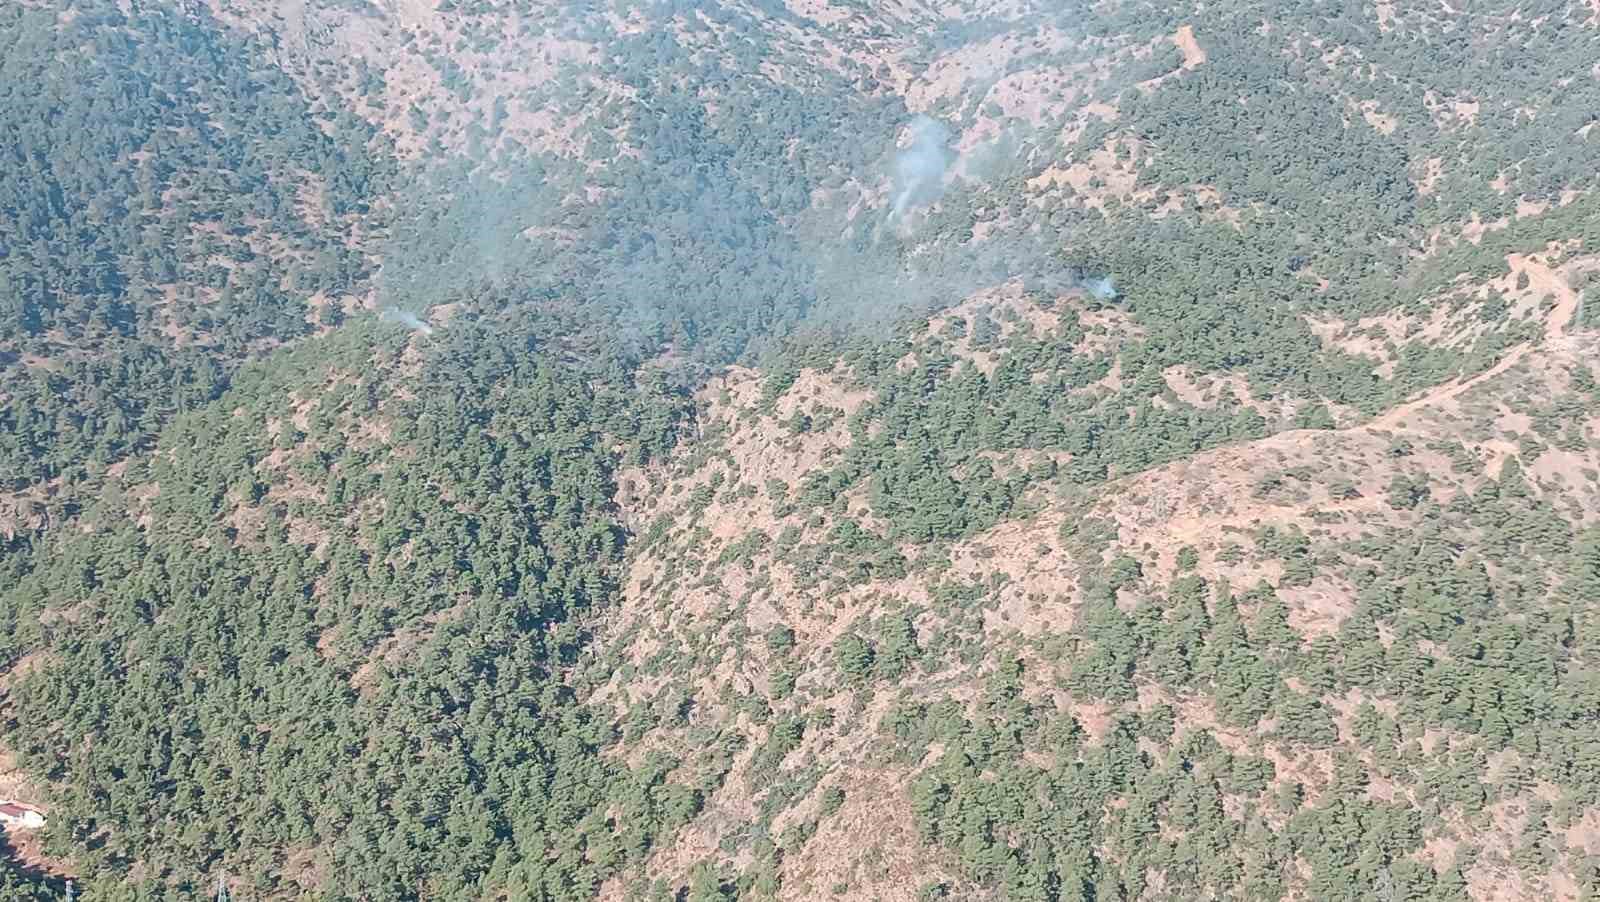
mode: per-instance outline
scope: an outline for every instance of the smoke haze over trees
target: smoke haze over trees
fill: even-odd
[[[1600,288],[1600,16],[1589,3],[1173,3],[509,0],[21,0],[0,9],[0,796],[40,807],[46,827],[7,833],[0,897],[123,901],[212,898],[361,900],[794,899],[1586,899],[1600,893],[1600,443],[1600,355],[1585,298]]]

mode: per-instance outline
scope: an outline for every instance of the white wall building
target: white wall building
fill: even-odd
[[[0,823],[9,828],[16,827],[27,829],[36,829],[44,826],[45,818],[41,813],[33,809],[11,802],[0,803]]]

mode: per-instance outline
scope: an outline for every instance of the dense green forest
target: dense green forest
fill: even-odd
[[[314,117],[288,78],[252,63],[258,49],[163,5],[140,6],[130,19],[113,4],[73,4],[66,24],[55,10],[14,3],[1,14],[6,165],[0,168],[0,333],[7,384],[0,468],[8,489],[101,467],[143,446],[173,414],[216,399],[238,362],[312,331],[303,299],[314,291],[349,291],[368,266],[338,235],[354,217],[366,217],[393,164],[368,151],[374,129],[352,115]],[[27,356],[50,361],[50,366],[17,366]],[[316,197],[304,194],[308,172],[317,181]]]
[[[1599,21],[1587,4],[1094,4],[647,3],[468,0],[279,4],[26,0],[0,17],[0,774],[48,825],[7,834],[0,896],[127,900],[230,899],[1368,899],[1595,898],[1600,895],[1600,447],[1591,294],[1600,283]]]
[[[294,877],[280,851],[290,846],[320,851],[303,862],[365,898],[400,898],[423,889],[453,897],[489,880],[523,898],[570,898],[641,852],[687,801],[653,793],[650,775],[609,767],[592,753],[607,737],[551,673],[580,643],[584,611],[613,595],[623,536],[608,506],[613,467],[657,452],[673,439],[676,402],[650,386],[610,382],[617,365],[603,346],[587,346],[563,366],[542,357],[541,345],[580,330],[517,312],[473,328],[458,326],[418,364],[430,390],[408,402],[394,397],[398,344],[352,328],[332,342],[243,369],[217,404],[176,418],[136,483],[159,484],[142,526],[113,505],[84,511],[82,542],[59,546],[12,589],[12,656],[25,648],[52,648],[62,663],[15,687],[11,742],[22,761],[67,788],[52,813],[72,826],[59,840],[100,877],[84,887],[113,898],[133,862],[162,878],[222,868],[265,890]],[[138,735],[140,742],[80,753],[81,736]],[[359,441],[353,434],[368,416],[396,424],[382,441]],[[75,597],[90,617],[54,618],[49,599]],[[637,800],[606,817],[599,804],[628,787]],[[567,851],[546,865],[544,847]],[[527,842],[540,853],[510,854]]]

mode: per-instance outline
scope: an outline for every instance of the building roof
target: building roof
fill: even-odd
[[[42,814],[35,809],[16,803],[6,802],[0,804],[0,817],[21,819],[31,816],[42,817]]]

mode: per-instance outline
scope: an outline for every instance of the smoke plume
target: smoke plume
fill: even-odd
[[[434,331],[433,327],[413,313],[409,311],[393,307],[385,307],[380,314],[380,319],[385,321],[396,322],[413,331],[426,335],[431,335]]]
[[[944,174],[954,158],[947,146],[952,135],[946,126],[926,116],[919,116],[912,124],[912,143],[897,154],[894,161],[895,196],[890,215],[891,221],[900,218],[911,206],[931,202],[942,193]]]
[[[1081,288],[1092,297],[1098,300],[1112,300],[1118,296],[1118,292],[1111,278],[1107,276],[1082,278],[1079,282]]]

